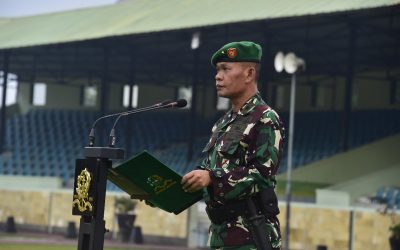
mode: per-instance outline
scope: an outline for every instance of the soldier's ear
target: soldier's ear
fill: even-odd
[[[252,79],[254,79],[256,75],[256,70],[254,66],[253,65],[250,67],[250,71]]]
[[[256,75],[256,70],[254,66],[252,65],[248,65],[248,68],[247,66],[245,73],[246,71],[246,82],[251,82],[255,79]]]

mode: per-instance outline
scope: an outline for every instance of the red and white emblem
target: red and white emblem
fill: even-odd
[[[229,48],[227,51],[227,56],[232,59],[236,57],[237,53],[237,52],[236,48]]]

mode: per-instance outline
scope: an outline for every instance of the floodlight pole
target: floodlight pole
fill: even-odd
[[[289,250],[290,225],[290,214],[291,192],[291,179],[293,152],[293,148],[294,126],[294,118],[295,104],[296,82],[296,73],[293,72],[291,82],[290,105],[289,126],[289,130],[288,139],[289,137],[288,146],[288,157],[286,185],[286,222],[285,235],[286,233],[285,242],[285,248],[283,249]]]

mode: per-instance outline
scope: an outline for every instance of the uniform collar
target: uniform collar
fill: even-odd
[[[242,115],[245,116],[251,112],[256,106],[262,103],[263,103],[263,101],[259,92],[258,92],[253,96],[242,106],[238,112],[238,115]]]
[[[237,115],[233,113],[233,109],[230,109],[224,116],[221,120],[220,125],[222,127],[224,127],[234,121],[237,116],[238,115],[245,116],[251,112],[256,106],[260,104],[264,104],[264,101],[263,101],[259,92],[258,92],[248,100],[240,109],[237,114]],[[213,129],[213,131],[217,128]]]

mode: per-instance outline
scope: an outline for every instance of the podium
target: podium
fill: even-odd
[[[184,192],[180,183],[183,177],[158,160],[149,153],[145,151],[132,157],[126,161],[114,167],[112,165],[112,160],[124,158],[124,150],[120,148],[98,147],[85,147],[85,159],[76,159],[74,190],[72,206],[72,215],[81,215],[78,242],[78,250],[103,250],[104,242],[104,234],[108,231],[105,227],[104,212],[107,178],[124,191],[130,195],[132,199],[138,199],[147,201],[154,206],[171,213],[178,214],[198,201],[202,198],[202,192],[188,193]]]
[[[108,169],[112,167],[112,159],[124,159],[124,150],[120,148],[92,147],[86,147],[84,152],[86,159],[76,159],[74,191],[72,206],[72,215],[81,215],[78,242],[78,250],[103,250],[104,242],[104,235],[107,231],[105,227],[104,214],[105,200]]]

